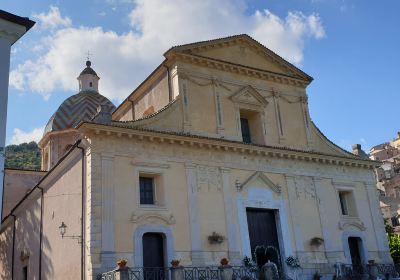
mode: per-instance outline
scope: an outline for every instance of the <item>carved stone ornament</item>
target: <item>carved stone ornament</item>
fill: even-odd
[[[156,220],[161,221],[169,225],[172,225],[176,223],[176,221],[173,215],[174,214],[166,215],[154,213],[148,213],[140,215],[136,215],[134,211],[131,216],[130,221],[134,223],[139,223],[145,221],[154,221]]]
[[[340,230],[345,230],[352,227],[358,228],[359,230],[364,231],[366,230],[364,223],[357,218],[351,218],[349,219],[341,219],[339,222],[338,226]]]
[[[257,171],[252,175],[245,181],[241,184],[239,186],[239,182],[237,181],[236,187],[238,191],[242,191],[243,187],[244,188],[254,180],[256,179],[260,179],[261,181],[265,183],[265,185],[278,194],[282,193],[281,192],[281,186],[278,184],[273,183],[263,172],[259,171]]]

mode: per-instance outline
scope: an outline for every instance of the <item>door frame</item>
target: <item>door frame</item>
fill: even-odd
[[[175,254],[174,247],[174,241],[172,231],[169,227],[159,224],[144,224],[139,226],[138,226],[134,233],[134,237],[133,260],[135,267],[143,267],[143,235],[146,233],[158,233],[163,235],[164,241],[163,243],[164,247],[164,262],[166,267],[173,259]]]
[[[344,231],[342,235],[342,244],[343,248],[344,256],[349,265],[350,264],[352,263],[349,245],[348,242],[348,238],[351,237],[355,237],[360,238],[360,242],[361,241],[358,245],[359,245],[360,255],[362,264],[366,264],[370,258],[369,257],[368,251],[366,245],[366,240],[364,236],[361,232],[357,231]]]
[[[281,196],[278,200],[273,198],[272,190],[264,188],[256,188],[250,187],[246,189],[248,194],[246,198],[240,193],[237,200],[237,205],[242,249],[242,257],[246,256],[250,257],[252,256],[248,226],[246,208],[251,208],[263,210],[275,210],[275,220],[282,266],[285,272],[286,268],[285,258],[293,254],[291,241],[292,239],[289,232],[289,222],[287,218],[287,212],[285,202]]]

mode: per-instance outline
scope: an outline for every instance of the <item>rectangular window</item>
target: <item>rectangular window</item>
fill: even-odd
[[[154,192],[155,194],[154,185],[154,178],[148,177],[139,177],[140,189],[140,204],[147,205],[154,205]]]
[[[339,192],[339,197],[341,209],[342,215],[348,215],[349,213],[348,214],[348,209],[346,199],[346,192]]]
[[[26,266],[23,267],[22,279],[24,280],[28,280],[28,267]]]
[[[245,143],[251,143],[251,137],[250,133],[249,120],[246,118],[240,118],[241,125],[241,129],[243,141]]]
[[[342,216],[343,215],[356,217],[354,216],[357,216],[356,206],[353,193],[352,191],[339,191],[339,199],[341,211]]]

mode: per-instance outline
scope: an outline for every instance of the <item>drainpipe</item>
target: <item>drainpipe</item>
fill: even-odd
[[[85,203],[85,194],[84,196],[85,190],[84,172],[85,160],[84,162],[85,157],[84,148],[83,148],[78,145],[77,144],[77,148],[81,150],[82,160],[82,171],[81,169],[82,175],[81,173],[82,180],[81,184],[82,188],[82,193],[81,197],[82,197],[81,201],[82,205],[81,210],[81,279],[84,280],[85,278],[85,272],[84,274],[85,268],[85,261],[84,257],[85,251],[84,241],[85,231],[84,232],[85,224],[85,215],[84,217],[85,212],[84,207]]]
[[[40,228],[39,247],[39,270],[39,280],[43,279],[42,278],[42,253],[43,227],[43,219],[44,201],[44,192],[43,188],[38,186],[38,188],[41,192],[41,203],[40,222]]]
[[[13,217],[13,231],[12,250],[12,254],[11,271],[11,279],[14,280],[14,262],[15,240],[16,224],[16,216],[13,214],[11,214],[9,215]]]

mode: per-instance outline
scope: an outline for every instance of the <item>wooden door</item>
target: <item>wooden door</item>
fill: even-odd
[[[165,280],[165,271],[164,266],[165,268],[164,255],[164,239],[162,234],[158,233],[145,233],[142,240],[143,242],[143,276],[144,280]]]
[[[273,262],[277,265],[279,270],[281,267],[281,263],[277,230],[276,226],[275,215],[275,210],[270,210],[247,208],[246,210],[247,214],[248,228],[250,240],[251,249],[253,256],[252,256],[257,262],[259,266],[261,266],[269,261]],[[257,246],[261,246],[266,249],[258,250],[256,255],[254,254]]]

